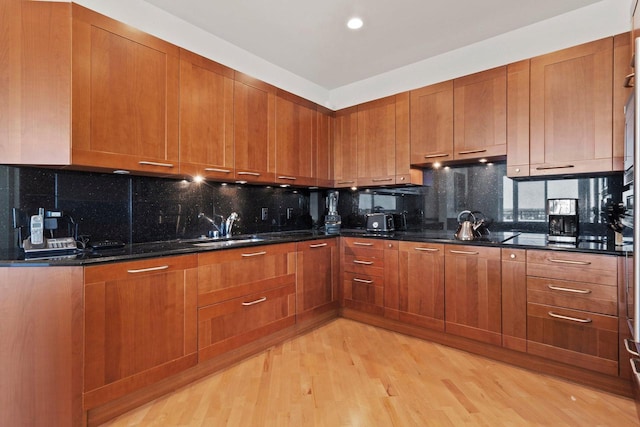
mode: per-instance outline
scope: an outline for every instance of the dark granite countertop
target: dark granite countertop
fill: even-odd
[[[0,251],[0,266],[81,266],[109,262],[125,261],[156,257],[190,254],[207,251],[294,242],[339,236],[313,230],[293,231],[234,236],[232,243],[224,239],[187,239],[131,244],[118,249],[96,250],[82,250],[75,254],[37,259],[35,258],[25,259],[23,251],[19,249]],[[340,232],[341,236],[371,238],[406,241],[431,242],[452,244],[473,245],[527,249],[538,249],[594,253],[614,255],[622,255],[632,251],[632,243],[619,246],[608,244],[605,239],[595,236],[588,236],[581,238],[578,244],[553,244],[548,242],[545,234],[512,231],[492,232],[478,240],[470,241],[455,240],[452,231],[432,230],[421,231],[371,232],[360,229],[345,229]]]

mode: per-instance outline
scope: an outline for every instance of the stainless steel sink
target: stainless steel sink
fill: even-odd
[[[265,241],[266,239],[255,237],[249,238],[243,238],[223,240],[215,240],[203,242],[197,242],[193,243],[192,242],[193,246],[207,248],[216,248],[231,247],[240,244],[259,242]]]

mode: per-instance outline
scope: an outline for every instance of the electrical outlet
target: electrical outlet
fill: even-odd
[[[286,214],[287,220],[288,220],[292,219],[293,213],[293,208],[290,208],[290,207],[286,209]]]
[[[268,218],[268,209],[267,207],[263,207],[262,209],[261,207],[261,219],[262,221],[266,221]]]

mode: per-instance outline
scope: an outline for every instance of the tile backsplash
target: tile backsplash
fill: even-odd
[[[13,228],[13,208],[18,208],[27,216],[37,213],[38,208],[62,210],[65,214],[53,234],[57,237],[76,234],[95,240],[114,239],[129,243],[196,237],[213,229],[210,223],[198,216],[202,213],[218,222],[235,210],[241,219],[234,224],[234,234],[240,234],[303,229],[323,226],[326,190],[315,190],[213,183],[198,183],[175,179],[130,176],[23,167],[0,166],[0,248],[16,247],[19,235]],[[547,232],[545,205],[547,198],[566,197],[579,199],[581,229],[586,233],[605,234],[607,229],[603,214],[607,201],[620,201],[622,197],[622,175],[618,173],[604,176],[516,181],[506,178],[506,167],[503,162],[489,165],[469,165],[436,170],[425,170],[423,185],[413,187],[340,190],[338,208],[345,229],[363,227],[366,212],[386,212],[398,214],[409,230],[439,229],[456,231],[458,213],[463,210],[479,211],[491,221],[491,231],[517,230]],[[266,219],[262,219],[263,207],[267,210]]]

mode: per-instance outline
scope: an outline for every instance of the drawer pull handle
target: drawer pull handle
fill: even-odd
[[[485,149],[477,149],[473,150],[471,150],[461,151],[457,153],[461,155],[469,154],[482,153],[488,151]]]
[[[625,88],[630,88],[634,87],[634,85],[631,81],[634,79],[635,75],[635,73],[632,73],[625,76],[624,85]]]
[[[267,254],[267,252],[265,251],[259,251],[261,252],[247,253],[242,253],[241,256],[244,257],[251,257],[263,255]]]
[[[371,265],[375,263],[371,261],[367,261],[355,260],[353,262],[354,264]]]
[[[631,349],[629,344],[630,340],[629,339],[625,339],[624,341],[625,347],[628,353],[634,356],[640,356],[640,353]]]
[[[453,254],[473,255],[478,255],[479,253],[480,252],[474,251],[465,251],[453,250],[448,251]]]
[[[259,177],[261,174],[256,172],[240,171],[236,173],[239,175],[246,175]]]
[[[431,252],[437,252],[440,250],[436,248],[431,248],[415,247],[414,249],[418,251]]]
[[[544,166],[536,167],[536,170],[545,170],[560,169],[573,168],[576,166],[572,165],[568,164],[569,165],[550,166]]]
[[[567,316],[562,315],[549,311],[548,314],[551,317],[581,323],[591,323],[592,319],[588,318],[586,319],[578,318]]]
[[[296,177],[288,176],[278,176],[278,179],[288,180],[295,181],[297,178]]]
[[[359,246],[373,246],[373,243],[361,242],[355,242],[352,244]]]
[[[591,263],[592,262],[584,261],[567,260],[550,258],[548,259],[550,262],[566,264],[581,265],[590,265]]]
[[[206,168],[203,170],[210,172],[230,173],[231,173],[231,170],[226,169],[214,168]]]
[[[267,300],[267,297],[263,297],[256,300],[248,302],[242,302],[242,305],[245,306],[249,306],[257,304],[263,302]]]
[[[348,180],[346,181],[340,181],[336,183],[340,185],[347,184],[353,184],[356,182],[353,180]]]
[[[133,274],[149,272],[156,271],[165,270],[169,268],[169,265],[163,265],[165,266],[160,266],[147,268],[139,269],[131,269],[127,270],[128,273]]]
[[[579,294],[589,294],[593,291],[589,290],[583,289],[575,289],[563,287],[560,287],[549,284],[550,285],[547,285],[549,289],[558,291],[574,293]]]
[[[638,372],[638,368],[636,365],[636,361],[640,361],[637,359],[629,359],[629,362],[631,362],[631,370],[633,371],[633,375],[637,376],[636,377],[636,378],[640,378],[640,372]]]
[[[447,157],[450,155],[447,153],[440,153],[436,154],[426,155],[423,157],[426,159],[434,158]]]
[[[310,244],[309,247],[312,248],[317,248],[324,247],[328,245],[327,243],[322,243],[318,244]]]
[[[373,280],[368,280],[356,278],[353,278],[353,281],[356,282],[368,284],[372,284],[373,282]]]
[[[376,178],[371,180],[374,182],[384,182],[393,181],[393,178]]]
[[[157,166],[162,167],[173,168],[174,166],[173,164],[169,163],[164,163],[149,161],[140,161],[138,162],[140,165],[153,166]]]

